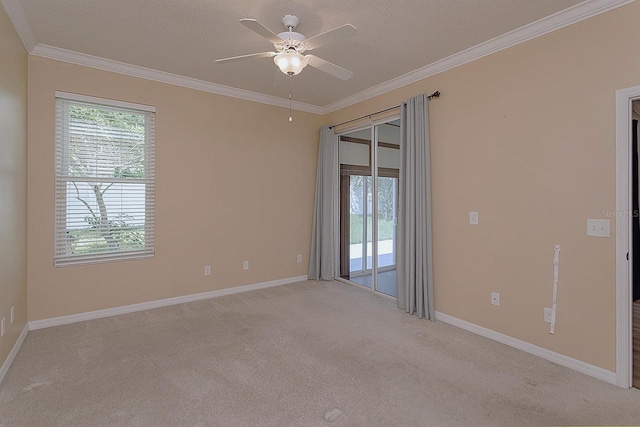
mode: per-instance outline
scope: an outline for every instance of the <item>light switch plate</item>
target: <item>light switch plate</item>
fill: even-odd
[[[479,223],[478,212],[476,211],[471,211],[473,212],[469,212],[469,224],[474,225],[478,225]]]
[[[610,237],[610,220],[591,219],[587,219],[587,235],[595,237]]]

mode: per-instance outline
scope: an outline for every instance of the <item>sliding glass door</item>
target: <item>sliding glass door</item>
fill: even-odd
[[[362,275],[370,271],[372,267],[371,225],[371,177],[362,175],[348,175],[349,183],[349,205],[348,209],[349,215],[349,248],[350,252],[349,261],[349,275],[352,276]]]
[[[376,124],[340,135],[339,141],[340,183],[340,276],[344,279],[394,297],[397,295],[395,270],[397,241],[396,236],[398,202],[399,148],[399,140],[400,130],[398,120]]]

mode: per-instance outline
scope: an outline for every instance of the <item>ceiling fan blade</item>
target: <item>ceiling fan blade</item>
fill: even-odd
[[[215,60],[216,63],[221,63],[230,62],[248,59],[257,58],[261,58],[272,57],[278,54],[275,52],[260,52],[262,53],[257,53],[238,56],[220,59]]]
[[[333,76],[343,80],[348,80],[353,76],[353,72],[352,72],[332,63],[313,55],[306,55],[309,61],[308,64],[309,65]]]
[[[280,38],[274,33],[256,20],[252,19],[245,18],[238,21],[244,25],[248,28],[264,38],[275,44],[276,43],[281,43],[282,39]]]
[[[305,43],[308,47],[308,50],[314,49],[324,45],[336,42],[339,42],[348,37],[354,37],[357,33],[357,28],[350,24],[346,24],[332,30],[319,34],[310,38],[305,41]]]

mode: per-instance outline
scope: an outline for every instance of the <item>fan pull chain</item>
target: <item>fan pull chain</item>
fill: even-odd
[[[291,81],[292,75],[289,75],[289,122],[291,122],[293,121],[292,116],[292,104],[291,85]]]

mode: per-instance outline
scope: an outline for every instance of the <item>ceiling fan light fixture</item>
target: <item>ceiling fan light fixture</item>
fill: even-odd
[[[303,55],[292,49],[287,51],[280,53],[274,57],[274,62],[284,74],[291,75],[297,75],[305,68],[308,63],[308,59]]]

